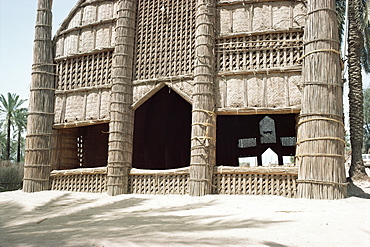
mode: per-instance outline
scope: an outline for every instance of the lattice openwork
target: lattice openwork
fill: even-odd
[[[112,60],[113,50],[104,52],[72,58],[57,61],[57,69],[58,79],[57,90],[69,90],[83,88],[95,87],[107,85],[111,85]]]
[[[303,32],[286,32],[284,33],[273,33],[257,35],[235,37],[218,39],[216,47],[217,55],[217,64],[219,72],[220,71],[251,70],[291,66],[300,64],[299,58],[303,55]]]
[[[215,187],[215,193],[220,194],[245,195],[275,195],[289,197],[295,197],[297,189],[297,176],[289,175],[256,174],[214,174],[213,179],[213,184]]]
[[[195,56],[194,52],[195,50],[195,0],[164,0],[160,1],[154,0],[138,0],[137,28],[136,69],[136,80],[156,78],[170,76],[189,74],[193,74],[193,64]]]
[[[80,192],[86,192],[101,193],[106,191],[107,174],[74,174],[76,175],[55,176],[51,177],[51,190],[67,191]]]
[[[181,194],[181,195],[189,193],[188,188],[188,183],[189,175],[130,175],[129,180],[129,192],[139,194]]]

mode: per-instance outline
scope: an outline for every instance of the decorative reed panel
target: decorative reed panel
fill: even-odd
[[[287,197],[295,197],[297,192],[297,175],[285,175],[263,174],[214,174],[213,179],[214,193],[219,194],[244,195],[275,195]]]
[[[112,75],[112,60],[113,50],[109,50],[104,52],[71,58],[66,59],[57,61],[57,72],[58,76],[57,89],[60,90],[69,90],[83,88],[96,87],[101,86],[108,85],[112,84],[111,73]]]
[[[272,33],[256,35],[248,35],[218,39],[216,47],[217,59],[217,67],[218,71],[254,70],[258,69],[275,68],[281,68],[300,64],[299,58],[303,55],[303,32],[280,32],[278,33]]]
[[[135,80],[138,80],[171,76],[189,74],[193,74],[193,66],[195,55],[195,0],[165,0],[161,1],[151,0],[138,0],[136,44],[136,71]]]
[[[178,194],[183,195],[189,193],[188,184],[189,174],[174,174],[172,175],[130,175],[129,180],[129,193],[144,194]]]
[[[106,186],[107,178],[107,174],[75,174],[73,175],[55,176],[51,176],[51,190],[67,191],[80,192],[84,192],[101,193],[106,192],[107,188]]]

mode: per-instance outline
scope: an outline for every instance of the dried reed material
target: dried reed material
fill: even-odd
[[[190,171],[190,169],[189,167],[186,167],[182,168],[173,169],[161,170],[151,170],[132,168],[130,171],[130,175],[155,175],[160,176],[167,175],[189,175]]]
[[[53,190],[79,192],[101,193],[106,192],[107,188],[106,184],[107,177],[106,173],[89,173],[85,174],[77,174],[59,175],[55,176],[55,175],[51,176],[51,190]]]
[[[298,167],[286,167],[282,166],[274,167],[239,167],[221,166],[217,166],[216,168],[215,166],[214,174],[255,174],[276,175],[292,175],[297,176],[298,174]]]
[[[136,42],[135,55],[135,76],[136,80],[148,79],[189,74],[193,73],[193,63],[195,56],[194,52],[195,28],[195,20],[193,15],[195,7],[196,0],[139,0],[138,3]]]
[[[55,170],[50,173],[50,177],[64,176],[75,175],[81,175],[100,174],[107,174],[107,167],[96,167],[94,168],[83,168],[75,169],[59,170]]]
[[[301,106],[294,106],[290,107],[278,107],[274,108],[256,107],[233,108],[220,108],[216,109],[217,116],[218,115],[245,115],[266,114],[290,114],[295,113],[295,114],[300,112]]]
[[[213,180],[214,188],[214,193],[218,194],[245,195],[275,195],[293,198],[296,197],[297,189],[297,174],[293,175],[288,175],[280,174],[276,175],[272,174],[264,174],[256,173],[258,174],[242,173],[241,174],[235,173],[231,173],[229,174],[214,174]]]
[[[191,152],[189,190],[189,194],[193,196],[201,196],[211,193],[212,189],[211,185],[212,181],[213,166],[215,165],[216,143],[216,120],[214,94],[214,83],[215,57],[214,53],[215,45],[215,36],[214,32],[215,26],[215,0],[197,0],[196,26],[195,49],[194,84],[193,97],[192,128]]]
[[[78,128],[70,128],[68,129],[58,129],[53,131],[57,133],[52,137],[56,139],[56,143],[52,143],[57,147],[53,150],[53,157],[52,155],[53,165],[53,169],[71,169],[75,168],[78,164],[78,157],[76,141],[78,136]]]
[[[222,1],[222,0],[218,2],[217,7],[220,6],[240,5],[256,3],[271,2],[284,2],[288,0],[244,0],[242,1],[236,0]]]
[[[283,73],[294,73],[301,72],[302,70],[302,66],[298,65],[294,65],[292,66],[277,67],[271,68],[253,69],[249,70],[245,70],[241,69],[232,71],[222,71],[217,74],[218,77],[226,76],[241,75],[249,75],[264,74]]]
[[[308,5],[307,21],[305,31],[305,52],[303,66],[302,108],[298,128],[297,163],[299,167],[298,192],[298,197],[318,199],[338,199],[346,197],[347,192],[344,165],[344,131],[343,118],[342,87],[335,86],[341,83],[341,67],[339,51],[339,40],[335,6],[335,1],[309,0]]]
[[[109,120],[105,120],[100,119],[96,120],[93,120],[79,121],[68,123],[54,124],[54,129],[59,129],[72,128],[88,126],[100,124],[107,123],[109,122]]]
[[[127,193],[128,189],[128,177],[129,171],[132,165],[132,157],[133,139],[134,113],[131,107],[133,100],[133,59],[135,38],[136,1],[130,0],[120,0],[118,3],[118,17],[116,25],[116,36],[115,49],[113,57],[113,79],[111,95],[109,134],[108,165],[108,194],[112,196]]]
[[[54,114],[54,93],[55,73],[53,61],[53,53],[51,33],[52,29],[52,0],[39,0],[38,5],[35,30],[34,50],[32,80],[30,88],[29,111],[27,125],[27,132],[24,177],[23,191],[28,192],[35,192],[50,189],[49,178],[51,167],[51,139]]]

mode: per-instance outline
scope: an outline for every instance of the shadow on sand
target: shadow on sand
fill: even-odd
[[[72,198],[70,193],[65,193],[42,205],[27,211],[18,204],[6,202],[0,202],[1,211],[5,213],[0,218],[0,225],[1,229],[0,236],[1,241],[0,246],[18,246],[37,247],[43,242],[42,246],[103,246],[103,244],[96,244],[96,240],[105,240],[104,246],[172,246],[180,245],[197,246],[227,246],[227,236],[222,235],[223,230],[234,229],[247,230],[251,228],[266,228],[270,225],[283,223],[288,221],[275,221],[259,220],[251,218],[247,220],[233,219],[218,215],[200,215],[192,212],[183,214],[179,211],[199,209],[210,206],[214,202],[200,203],[191,203],[178,207],[169,207],[165,206],[161,208],[155,207],[151,209],[142,206],[148,199],[144,197],[125,197],[117,201],[106,203],[99,201],[101,205],[91,204],[100,199],[80,199]],[[207,231],[220,231],[220,237],[216,239],[207,237]],[[232,237],[232,243],[244,246],[248,244],[244,238],[236,239]],[[267,246],[285,246],[274,242],[263,242],[259,244]],[[178,238],[175,236],[183,236]]]

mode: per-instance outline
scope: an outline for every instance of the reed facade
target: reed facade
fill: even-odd
[[[187,0],[80,0],[71,11],[52,40],[53,59],[50,63],[55,65],[53,96],[54,120],[49,125],[51,136],[49,148],[50,158],[46,165],[51,167],[45,176],[51,189],[76,191],[107,192],[111,195],[127,193],[176,194],[204,195],[212,193],[227,194],[268,194],[288,196],[313,197],[304,192],[297,193],[297,189],[308,191],[307,184],[344,185],[341,142],[343,135],[336,133],[342,125],[341,84],[338,72],[341,68],[338,54],[330,59],[333,73],[329,80],[314,78],[321,73],[309,71],[326,70],[309,60],[315,57],[333,55],[331,51],[316,52],[320,49],[340,50],[337,33],[324,39],[334,40],[334,47],[312,46],[315,42],[308,32],[324,33],[338,25],[332,15],[326,17],[331,25],[322,25],[310,13],[333,12],[333,3],[321,8],[312,7],[314,3],[288,0],[245,1]],[[333,107],[337,110],[333,121],[333,112],[306,112],[314,106],[322,109]],[[315,145],[314,141],[323,142],[309,156],[304,145]],[[269,164],[265,157],[266,149],[274,152],[274,162]],[[318,174],[322,171],[338,177],[334,180]],[[320,185],[314,193],[325,194]],[[332,105],[323,105],[328,95]],[[286,162],[287,156],[296,157],[295,161]],[[342,193],[334,193],[336,199],[346,195]],[[311,81],[323,81],[322,85],[312,84]],[[323,144],[329,150],[320,150]],[[328,165],[334,158],[336,164]]]

